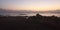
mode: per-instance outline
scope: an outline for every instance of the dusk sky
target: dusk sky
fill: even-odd
[[[12,10],[27,10],[40,11],[46,11],[49,10],[47,11],[52,10],[60,9],[60,0],[0,0],[0,8]]]

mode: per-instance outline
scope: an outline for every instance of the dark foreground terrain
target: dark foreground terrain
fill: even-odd
[[[29,16],[31,17],[25,16],[4,16],[0,15],[0,30],[60,30],[60,17],[53,16],[49,16],[45,17],[47,16],[42,16],[38,14],[35,15],[37,16]]]

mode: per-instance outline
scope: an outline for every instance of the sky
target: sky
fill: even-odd
[[[44,11],[55,10],[60,9],[60,0],[0,0],[0,8],[12,10],[27,10],[40,11]]]

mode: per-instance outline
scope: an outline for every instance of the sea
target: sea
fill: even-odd
[[[0,13],[0,15],[9,16],[36,16],[37,13]],[[60,17],[60,14],[58,13],[38,13],[42,16],[54,16],[52,15],[59,17]]]

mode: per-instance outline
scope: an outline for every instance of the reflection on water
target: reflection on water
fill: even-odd
[[[9,14],[4,14],[2,15],[13,16],[34,16],[38,13],[25,13],[21,14],[17,13],[7,13]],[[45,16],[50,16],[54,15],[60,17],[60,14],[56,13],[39,13],[40,15]]]
[[[60,17],[60,14],[50,13],[40,13],[40,15],[45,16],[50,16],[54,15]],[[31,14],[23,15],[24,16],[35,16],[37,14],[33,13],[29,13]]]
[[[60,17],[60,14],[56,14],[52,13],[49,14],[47,13],[43,14],[40,15],[46,16],[50,16],[54,15]]]

